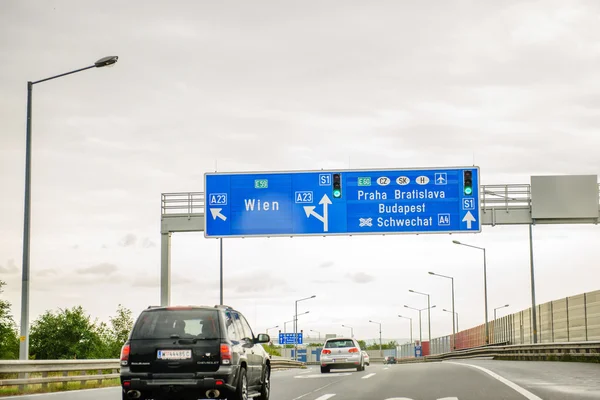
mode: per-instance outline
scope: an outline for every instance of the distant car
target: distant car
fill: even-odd
[[[268,400],[270,392],[270,358],[260,343],[269,343],[270,337],[264,333],[255,336],[243,315],[230,307],[218,305],[213,307],[206,306],[172,307],[149,307],[140,314],[122,350],[120,361],[121,366],[120,377],[123,399],[183,399],[214,398],[236,400],[246,400],[251,397],[257,400]]]
[[[392,356],[387,356],[386,358],[385,356],[383,363],[386,364],[396,364],[397,362],[397,361],[396,357]]]
[[[371,365],[370,364],[370,359],[369,355],[366,351],[362,351],[364,364],[367,366]]]
[[[355,368],[359,371],[364,371],[365,367],[363,352],[362,352],[358,343],[354,338],[331,338],[326,340],[320,356],[321,369],[321,373],[328,373],[332,369],[344,369]]]

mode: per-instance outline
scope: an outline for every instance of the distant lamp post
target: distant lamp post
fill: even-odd
[[[428,332],[429,342],[431,342],[431,324],[430,311],[432,307],[430,307],[430,295],[426,293],[420,292],[410,289],[409,292],[422,295],[427,296],[427,300],[428,320]]]
[[[321,333],[318,331],[314,330],[310,330],[310,331],[318,334],[318,340],[322,339],[321,338]]]
[[[484,280],[484,292],[485,322],[485,337],[486,344],[489,344],[489,335],[488,312],[488,307],[487,284],[487,278],[486,255],[486,248],[465,244],[457,240],[453,240],[452,243],[459,245],[474,248],[483,251],[483,258]]]
[[[455,310],[455,301],[454,282],[454,278],[449,276],[439,274],[432,272],[428,272],[430,275],[435,276],[441,277],[443,278],[450,279],[452,284],[452,311],[454,314]],[[455,323],[453,317],[453,332],[452,347],[453,351],[456,348],[455,343],[456,328]]]
[[[437,306],[435,305],[431,306],[430,308],[426,308],[420,309],[408,306],[409,305],[404,305],[405,308],[411,309],[419,312],[419,329],[420,333],[419,337],[420,339],[420,343],[422,346],[422,319],[421,312],[425,310],[434,308]]]
[[[342,327],[349,328],[351,331],[351,338],[354,338],[353,329],[353,327],[345,325],[342,325]]]
[[[82,68],[36,81],[27,81],[27,105],[26,128],[26,148],[25,157],[26,161],[25,172],[24,220],[22,259],[22,280],[20,334],[21,338],[19,352],[19,360],[29,360],[29,298],[30,276],[30,236],[31,214],[31,175],[32,153],[32,95],[33,85],[93,68],[98,68],[108,66],[116,63],[119,56],[108,56],[98,60],[92,65]]]
[[[383,357],[382,344],[382,331],[381,326],[383,325],[379,322],[369,320],[370,323],[378,324],[379,326],[379,340],[380,356]]]
[[[294,327],[294,343],[295,353],[294,357],[297,362],[298,359],[297,343],[298,325],[297,319],[298,313],[298,304],[299,302],[315,298],[316,296],[317,295],[312,295],[312,296],[300,299],[295,301],[295,320],[293,325]]]
[[[267,335],[269,334],[269,330],[278,328],[279,326],[278,324],[277,326],[271,327],[266,329],[266,333]]]
[[[455,314],[456,318],[456,329],[458,333],[459,331],[459,316],[458,312],[453,313],[451,310],[443,309],[443,311],[450,313],[451,313]]]
[[[494,309],[494,320],[498,319],[497,318],[497,310],[504,308],[510,307],[509,306],[509,304],[508,304],[495,308]]]
[[[413,340],[413,331],[412,322],[412,318],[403,316],[402,315],[398,315],[398,317],[410,320],[410,341],[412,344]]]

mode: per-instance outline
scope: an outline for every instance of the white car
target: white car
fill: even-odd
[[[332,369],[344,369],[355,368],[359,371],[363,371],[365,368],[365,363],[363,354],[357,341],[352,338],[331,338],[326,340],[320,355],[321,373],[328,373]]]
[[[364,365],[369,366],[370,364],[370,359],[369,355],[366,351],[362,351],[363,357],[363,359]]]

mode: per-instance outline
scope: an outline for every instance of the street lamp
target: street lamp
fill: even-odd
[[[293,319],[289,321],[284,322],[284,333],[288,333],[287,332],[286,326],[288,322],[289,323],[295,322],[298,316],[304,315],[309,313],[309,311],[306,311],[306,312],[299,314],[297,314],[296,318]]]
[[[455,310],[455,301],[454,282],[454,278],[449,276],[439,274],[432,272],[427,272],[431,275],[446,278],[451,280],[452,286],[452,311],[454,314]],[[455,349],[455,342],[456,328],[454,318],[453,319],[453,338],[452,342],[453,342],[452,348]]]
[[[422,344],[422,325],[421,320],[422,322],[421,313],[421,312],[427,309],[431,309],[436,307],[436,305],[431,306],[430,308],[426,308],[420,309],[408,306],[409,305],[404,305],[404,307],[410,309],[415,310],[419,312],[419,318],[420,342],[421,346]]]
[[[33,85],[93,68],[98,68],[114,64],[118,61],[118,56],[111,56],[101,58],[92,65],[65,73],[36,81],[27,81],[27,105],[26,128],[26,153],[25,180],[24,213],[23,248],[22,263],[22,285],[21,302],[20,341],[19,356],[20,360],[27,360],[29,356],[29,297],[30,275],[30,236],[31,214],[31,175],[32,153],[32,95]]]
[[[443,311],[450,313],[452,313],[456,315],[456,330],[459,331],[459,313],[457,312],[453,312],[449,310],[443,309]]]
[[[310,331],[318,334],[318,340],[320,340],[320,335],[322,334],[318,331],[314,330],[310,330]]]
[[[268,336],[269,330],[274,329],[279,327],[279,325],[269,328],[266,329],[266,333]]]
[[[504,308],[509,307],[509,304],[506,304],[506,305],[495,308],[494,309],[494,320],[496,320],[496,312],[499,308],[500,309]]]
[[[486,344],[489,344],[489,335],[488,312],[487,289],[487,278],[486,255],[486,249],[484,248],[466,244],[459,242],[461,241],[453,240],[454,244],[460,245],[477,249],[483,251],[483,256],[484,278],[484,294],[485,300],[484,298],[485,316],[485,338]]]
[[[349,328],[351,331],[351,338],[354,338],[353,329],[354,328],[346,325],[342,325],[342,327]]]
[[[383,357],[382,346],[382,334],[381,325],[383,325],[379,322],[377,322],[370,320],[368,321],[371,323],[378,324],[379,326],[379,332],[380,352],[380,356]]]
[[[398,317],[410,320],[410,341],[412,344],[413,340],[413,333],[412,322],[412,318],[403,316],[402,315],[398,315]]]
[[[431,328],[430,309],[431,309],[430,304],[430,295],[426,293],[415,291],[411,289],[410,288],[409,292],[422,295],[427,296],[427,300],[428,318],[428,330],[429,340],[431,343]]]
[[[297,322],[298,310],[298,302],[299,302],[311,299],[316,297],[316,295],[300,299],[295,301],[295,320],[293,326],[294,324],[294,341],[295,357],[296,362],[298,358],[297,355],[297,336],[298,326]]]

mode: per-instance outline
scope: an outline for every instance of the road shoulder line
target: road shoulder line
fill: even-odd
[[[478,369],[487,374],[506,385],[525,397],[529,400],[543,400],[543,399],[534,394],[513,382],[499,375],[492,371],[480,366],[466,363],[460,363],[448,361],[444,361],[443,364],[451,364],[456,365],[465,366]]]

